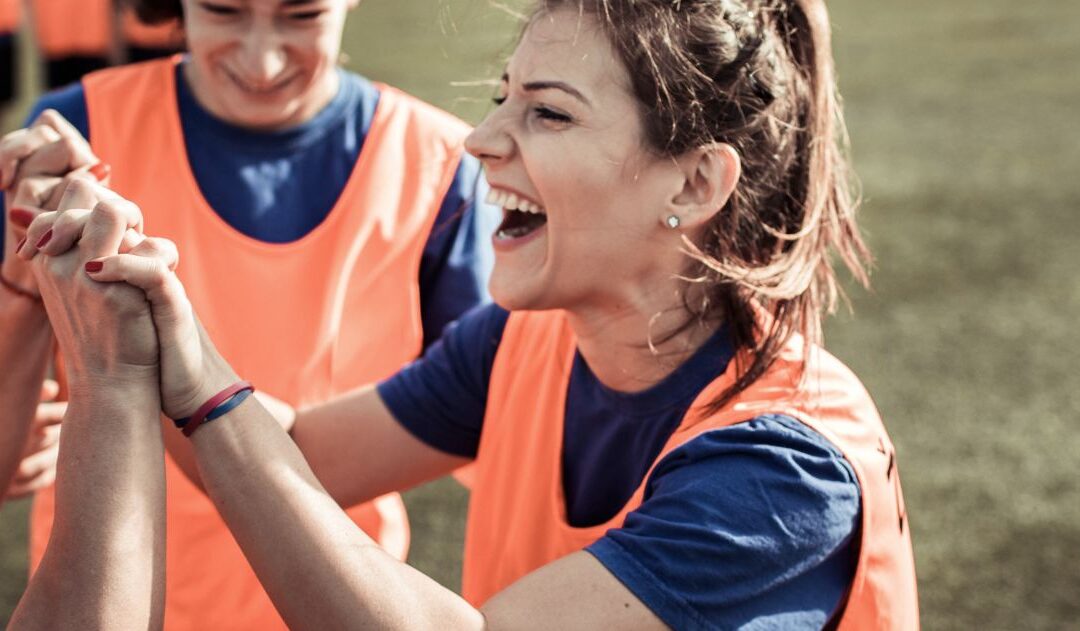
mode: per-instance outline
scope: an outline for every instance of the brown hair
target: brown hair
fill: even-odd
[[[632,89],[642,109],[648,147],[659,154],[673,156],[717,141],[733,146],[741,157],[742,177],[727,205],[713,218],[701,243],[686,243],[694,260],[687,276],[704,290],[685,306],[693,318],[725,322],[737,348],[751,350],[749,362],[739,352],[736,383],[708,406],[715,412],[761,376],[778,357],[782,347],[797,332],[813,343],[822,341],[821,315],[834,309],[840,292],[830,256],[834,251],[859,282],[867,286],[870,255],[855,225],[856,203],[847,156],[847,138],[834,76],[828,17],[823,0],[539,0],[530,23],[543,13],[565,8],[593,16],[609,38],[629,73]],[[773,316],[765,323],[754,314],[761,307]]]
[[[176,19],[183,20],[183,11],[181,0],[124,0],[127,4],[131,6],[140,20],[148,24],[160,24]]]

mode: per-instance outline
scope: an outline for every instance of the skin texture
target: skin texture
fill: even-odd
[[[722,206],[739,178],[738,157],[729,146],[704,147],[673,159],[647,151],[640,116],[626,73],[609,43],[588,18],[566,10],[537,17],[508,63],[496,109],[468,138],[467,149],[482,160],[492,189],[514,191],[545,208],[548,222],[528,243],[501,248],[496,238],[496,263],[490,286],[496,302],[510,309],[566,309],[569,313],[583,353],[593,371],[607,386],[627,391],[644,389],[664,376],[706,338],[711,330],[696,327],[658,347],[659,354],[650,351],[648,331],[660,335],[683,322],[682,284],[676,278],[686,267],[682,238],[696,239],[704,223]],[[663,223],[670,214],[680,218],[681,228],[673,231]],[[581,274],[582,269],[605,271],[601,274]]]
[[[0,447],[0,489],[6,489],[6,496],[22,496],[50,483],[54,477],[59,434],[55,420],[63,414],[62,405],[49,402],[55,394],[49,395],[43,384],[53,343],[53,336],[44,305],[0,288],[0,330],[21,332],[19,336],[6,336],[0,343],[0,365],[7,367],[4,379],[0,383],[0,400],[6,409],[0,423],[7,438]],[[0,269],[4,279],[31,294],[38,294],[37,282],[31,266],[15,255],[17,246],[26,236],[27,224],[43,210],[58,207],[74,180],[97,179],[88,172],[98,161],[77,131],[55,111],[46,110],[29,129],[13,131],[0,140],[0,188],[4,188],[6,215],[3,264]]]
[[[240,126],[259,129],[278,129],[296,125],[308,120],[332,99],[338,88],[337,64],[346,14],[359,0],[183,0],[184,26],[191,62],[185,66],[185,76],[199,102],[218,118]]]
[[[300,124],[311,118],[332,99],[338,88],[337,63],[346,15],[360,0],[184,0],[184,28],[191,60],[184,67],[185,76],[199,102],[218,118],[239,126],[255,129],[276,129]],[[0,421],[11,441],[0,447],[0,490],[7,489],[10,497],[24,496],[50,484],[55,475],[55,457],[60,433],[55,426],[57,406],[48,402],[38,406],[38,396],[49,359],[50,341],[45,310],[3,290],[0,294],[0,328],[27,331],[29,335],[0,344],[0,365],[15,367],[0,386],[0,398],[8,412]],[[33,216],[56,208],[65,189],[37,176],[64,176],[84,174],[99,163],[85,138],[57,112],[48,109],[28,128],[12,132],[0,140],[0,188],[6,189],[5,209],[21,208]],[[13,252],[26,233],[26,226],[13,222],[10,213],[5,219],[5,254],[2,270],[5,280],[36,294],[35,277]],[[200,484],[189,444],[169,433],[167,443],[170,454],[193,483]],[[278,416],[291,424],[291,410],[282,409]],[[98,169],[94,174],[107,182],[107,170]]]
[[[662,362],[647,347],[651,323],[678,315],[682,237],[692,238],[725,200],[738,180],[738,158],[725,146],[702,147],[670,160],[643,151],[641,125],[626,86],[626,73],[589,19],[561,11],[535,21],[508,65],[505,102],[469,139],[468,149],[482,160],[494,187],[513,190],[545,207],[550,217],[542,235],[500,251],[492,287],[506,307],[567,309],[589,366],[609,385],[630,389],[647,386],[664,376],[710,332],[695,326],[664,344]],[[541,568],[499,593],[478,610],[425,576],[385,554],[345,516],[334,499],[362,499],[452,470],[462,462],[418,443],[394,422],[374,389],[368,388],[340,401],[298,413],[292,439],[256,399],[249,399],[223,418],[200,429],[191,440],[201,480],[286,622],[296,628],[598,628],[657,629],[665,625],[592,556],[580,551]],[[114,316],[137,323],[150,316],[159,341],[162,409],[170,416],[187,416],[198,403],[237,379],[199,325],[172,269],[176,251],[164,243],[125,250],[121,242],[117,253],[102,253],[100,270],[85,274],[101,284],[141,288],[151,306],[144,314],[121,311]],[[41,214],[31,227],[22,258],[61,256],[86,235],[94,215],[77,211]],[[112,232],[122,234],[140,223],[130,207],[112,216]],[[665,228],[662,221],[673,213],[681,218],[682,231]],[[57,317],[76,321],[60,328],[77,327],[78,316],[70,310],[58,310]],[[39,249],[34,243],[51,228],[55,235]],[[589,105],[573,103],[572,91],[585,96]],[[579,274],[585,268],[603,269],[611,274]],[[355,454],[338,445],[363,445]],[[537,89],[538,81],[565,87]],[[556,107],[568,120],[549,116]]]
[[[61,256],[36,258],[31,265],[67,366],[72,399],[66,418],[65,441],[60,450],[56,522],[44,558],[12,617],[10,629],[91,628],[161,628],[164,598],[164,462],[160,430],[152,421],[160,407],[157,337],[144,293],[131,286],[95,284],[82,273],[86,261],[101,255],[130,249],[140,238],[127,236],[132,206],[104,189],[84,182],[72,186],[60,208],[94,208],[83,213],[82,239]]]

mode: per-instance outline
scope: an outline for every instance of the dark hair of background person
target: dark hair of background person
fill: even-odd
[[[183,13],[181,0],[125,0],[135,11],[140,20],[148,24],[158,24],[167,22],[174,19],[183,19]]]

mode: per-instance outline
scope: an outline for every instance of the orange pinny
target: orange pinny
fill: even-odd
[[[113,9],[111,0],[31,0],[35,37],[44,57],[51,59],[73,56],[105,57],[111,52]]]
[[[22,0],[0,0],[0,34],[6,34],[15,32],[18,28],[21,22],[21,4]]]
[[[221,352],[238,373],[264,391],[299,407],[314,404],[391,374],[418,354],[423,344],[417,271],[428,234],[459,163],[467,125],[390,87],[380,86],[380,101],[356,165],[336,205],[321,225],[295,243],[271,244],[251,239],[225,223],[205,201],[189,166],[177,108],[174,58],[96,72],[85,79],[93,150],[113,167],[111,187],[142,207],[147,233],[173,239],[183,256],[178,273],[196,310]],[[272,629],[285,627],[212,503],[168,460],[166,629]],[[408,532],[402,501],[395,493],[349,511],[356,522],[400,559],[406,555]],[[48,493],[35,506],[32,538],[35,559],[41,558],[52,515],[52,496]]]
[[[561,461],[566,395],[577,342],[563,311],[513,313],[509,318],[493,366],[483,430],[478,453],[466,537],[463,595],[476,606],[533,570],[583,548],[600,538],[608,529],[621,527],[627,514],[641,504],[645,486],[644,480],[623,509],[607,523],[579,529],[568,525],[561,476]],[[857,568],[839,628],[915,630],[919,625],[914,562],[893,448],[871,399],[855,376],[835,358],[816,347],[804,365],[801,338],[790,342],[769,371],[716,414],[704,414],[704,406],[733,382],[737,361],[701,393],[653,463],[704,432],[739,423],[767,413],[784,414],[800,420],[838,447],[856,471],[862,495],[861,538]],[[799,368],[806,365],[806,380],[799,382]]]

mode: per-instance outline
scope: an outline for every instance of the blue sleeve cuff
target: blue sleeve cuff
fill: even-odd
[[[607,537],[603,537],[585,548],[645,605],[666,624],[674,629],[713,629],[718,628],[712,624],[687,602],[676,594],[663,588],[663,582],[635,559],[622,545]]]

